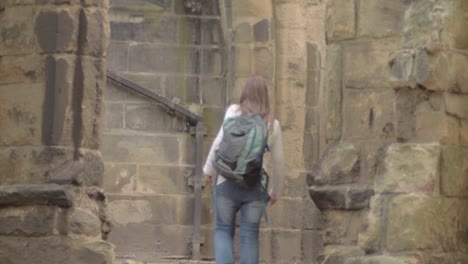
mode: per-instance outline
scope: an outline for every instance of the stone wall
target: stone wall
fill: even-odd
[[[0,197],[0,263],[20,263],[24,264],[53,263],[113,263],[113,246],[105,240],[110,229],[106,211],[106,199],[101,189],[103,169],[100,148],[102,102],[105,84],[105,58],[109,34],[107,10],[108,1],[63,1],[5,0],[0,3]]]
[[[195,158],[195,140],[192,127],[187,126],[187,120],[179,114],[168,112],[167,108],[112,81],[108,81],[108,92],[105,99],[106,108],[103,143],[103,155],[105,163],[104,189],[109,194],[109,209],[114,226],[109,240],[116,245],[117,260],[160,261],[171,259],[190,259],[192,252],[193,210],[193,182]],[[220,8],[217,1],[205,1],[199,6],[197,1],[112,0],[109,11],[111,32],[108,65],[108,69],[156,93],[182,105],[203,116],[207,125],[207,135],[204,146],[205,156],[211,140],[215,135],[223,116],[226,102],[225,55],[224,37],[221,25]],[[210,199],[204,196],[202,225],[211,224]],[[201,253],[203,258],[212,258],[212,247],[204,246]],[[202,229],[202,235],[207,244],[211,237],[208,226]]]
[[[467,47],[467,1],[353,1],[331,0],[327,2],[326,23],[327,52],[325,89],[326,103],[326,150],[320,161],[314,165],[308,176],[309,194],[322,211],[325,222],[323,237],[325,246],[321,262],[359,264],[366,263],[463,263],[467,262],[468,152],[466,141],[466,127],[468,99],[466,85]]]

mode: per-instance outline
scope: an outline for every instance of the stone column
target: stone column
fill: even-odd
[[[24,0],[8,0],[0,2],[0,168],[0,263],[113,263],[113,246],[104,241],[109,231],[105,210],[105,196],[101,189],[103,166],[99,150],[103,92],[105,87],[105,56],[109,33],[107,13],[108,1],[46,0],[42,1]]]

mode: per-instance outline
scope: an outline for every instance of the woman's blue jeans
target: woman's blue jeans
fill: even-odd
[[[259,223],[264,212],[268,196],[266,190],[259,185],[249,188],[241,186],[231,181],[227,180],[222,183],[215,186],[214,196],[215,222],[215,252],[216,264],[234,264],[233,244],[233,240],[235,232],[235,223],[237,211],[240,211],[240,264],[257,264],[259,257]]]

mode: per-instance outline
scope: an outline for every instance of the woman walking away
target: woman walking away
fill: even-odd
[[[283,151],[281,130],[279,122],[275,119],[270,111],[268,88],[264,79],[259,76],[254,76],[248,79],[241,94],[239,103],[229,106],[226,112],[223,124],[212,145],[203,169],[205,180],[208,184],[214,183],[213,193],[215,217],[215,256],[217,264],[234,264],[233,243],[236,215],[240,210],[240,264],[257,264],[259,260],[259,231],[260,221],[268,203],[272,206],[276,202],[281,191],[283,175]],[[263,153],[270,151],[269,173],[265,172],[263,164]]]

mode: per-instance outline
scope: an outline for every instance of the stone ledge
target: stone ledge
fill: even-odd
[[[37,205],[54,205],[67,208],[72,206],[72,196],[67,187],[54,184],[32,185],[34,184],[20,184],[16,185],[8,185],[0,186],[0,206],[14,206]]]
[[[313,186],[309,188],[309,194],[312,199],[316,204],[319,209],[337,209],[358,210],[360,209],[369,208],[370,199],[374,194],[374,190],[369,188],[357,186],[347,185],[341,186],[320,186],[322,187]]]

